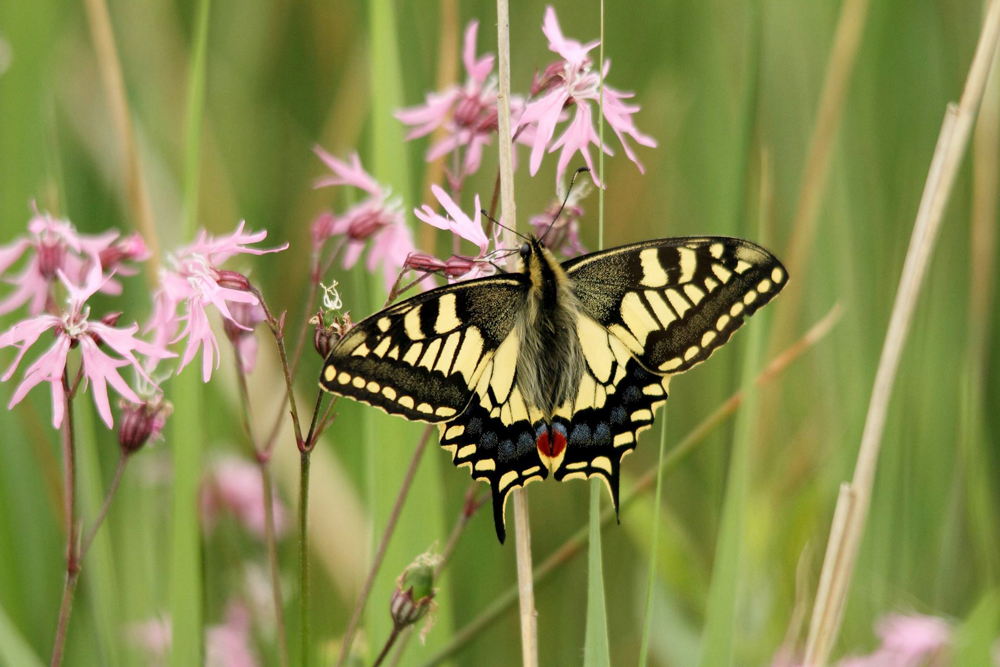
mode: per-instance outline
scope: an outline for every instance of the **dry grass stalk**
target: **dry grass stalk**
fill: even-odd
[[[100,72],[106,95],[126,164],[126,179],[129,201],[134,223],[142,234],[151,254],[149,271],[145,272],[151,281],[158,281],[160,250],[152,208],[141,169],[135,135],[128,104],[123,77],[106,0],[86,0],[85,5]]]
[[[507,0],[497,0],[498,52],[499,89],[498,94],[498,136],[501,190],[501,218],[505,225],[512,229],[516,229],[516,208],[514,196],[512,142],[504,139],[512,136],[510,114],[510,66],[509,11]],[[523,489],[519,488],[512,492],[519,591],[522,644],[522,660],[525,667],[537,667],[537,615],[534,603],[529,517],[527,499]],[[517,247],[517,241],[512,231],[504,229],[504,246]],[[508,260],[508,270],[512,270],[515,260],[513,254]]]
[[[945,209],[967,146],[984,92],[990,68],[1000,35],[1000,0],[993,0],[989,7],[960,103],[948,107],[931,165],[912,234],[875,379],[853,479],[841,489],[815,603],[805,659],[806,665],[825,667],[838,633],[847,593],[865,526],[891,392],[921,288]]]

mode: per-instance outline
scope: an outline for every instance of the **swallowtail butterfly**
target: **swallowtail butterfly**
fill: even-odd
[[[321,388],[414,420],[438,424],[441,446],[450,452],[455,466],[467,466],[474,478],[490,483],[496,531],[501,542],[505,539],[504,503],[510,491],[551,474],[558,480],[599,477],[605,481],[617,511],[620,461],[635,448],[638,434],[652,425],[655,410],[667,400],[669,379],[706,359],[752,315],[782,289],[788,277],[782,264],[765,249],[741,239],[720,237],[671,238],[644,242],[593,253],[560,263],[534,235],[520,249],[520,270],[438,288],[388,307],[354,326],[329,353],[320,377]]]

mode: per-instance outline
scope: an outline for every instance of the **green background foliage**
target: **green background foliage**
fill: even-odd
[[[977,0],[879,0],[870,6],[852,78],[847,87],[816,220],[816,238],[797,274],[800,303],[782,296],[750,327],[761,327],[759,352],[748,352],[747,333],[671,386],[667,451],[745,381],[744,356],[766,363],[839,302],[845,315],[828,337],[754,397],[754,416],[727,422],[664,480],[652,603],[649,664],[765,664],[786,638],[805,638],[790,620],[810,610],[839,484],[851,476],[872,382],[915,214],[946,103],[958,98],[978,35],[983,4]],[[495,52],[495,6],[489,1],[368,2],[212,0],[209,26],[197,221],[213,233],[229,233],[241,218],[291,250],[242,263],[276,312],[286,311],[293,336],[307,313],[309,222],[324,208],[345,208],[351,195],[311,188],[324,169],[310,149],[317,143],[342,158],[352,150],[412,208],[427,201],[426,139],[401,144],[402,128],[388,115],[395,104],[416,105],[436,84],[442,45],[456,42],[469,19],[480,19],[479,51]],[[781,258],[786,256],[841,4],[828,0],[608,2],[605,34],[610,86],[636,91],[638,127],[661,142],[657,149],[638,149],[645,176],[620,151],[606,161],[606,246],[668,235],[721,234],[761,239]],[[970,647],[995,636],[1000,517],[999,383],[995,308],[973,321],[969,295],[990,289],[997,272],[970,273],[973,196],[1000,186],[995,169],[975,185],[967,165],[952,197],[892,400],[868,526],[846,612],[838,654],[871,648],[873,621],[888,611],[935,613],[957,621]],[[22,234],[32,200],[89,232],[134,228],[121,155],[82,2],[71,0],[0,2],[0,37],[10,45],[11,65],[0,77],[0,244]],[[227,601],[245,591],[245,570],[267,562],[262,545],[228,521],[202,539],[200,571],[172,571],[172,438],[188,433],[205,443],[200,462],[244,451],[230,349],[224,346],[222,368],[166,440],[135,458],[83,573],[69,636],[67,664],[143,665],[122,624],[170,614],[172,590],[201,585],[204,623],[221,623]],[[318,446],[312,471],[313,635],[329,665],[420,431],[344,400],[337,423]],[[49,425],[48,395],[40,389],[0,421],[0,664],[21,665],[51,649],[64,571],[58,434]],[[161,247],[168,249],[184,241],[185,117],[198,5],[194,0],[107,0]],[[368,663],[389,632],[388,594],[403,566],[434,543],[443,545],[464,503],[469,475],[453,469],[445,452],[429,448],[367,612]],[[486,508],[466,529],[438,595],[438,622],[425,645],[410,641],[404,664],[421,663],[516,580],[513,544],[498,546]],[[612,664],[635,662],[642,637],[653,510],[649,493],[603,533],[603,563]],[[587,560],[578,555],[537,591],[540,664],[574,664],[583,659]],[[588,484],[547,481],[530,487],[534,556],[539,562],[588,521]],[[92,517],[114,469],[118,449],[84,397],[79,403],[81,506]],[[526,93],[533,73],[554,59],[540,31],[544,3],[511,2],[512,89]],[[455,655],[454,664],[514,664],[520,653],[516,607]],[[261,332],[261,365],[251,379],[256,424],[265,429],[280,406],[282,381],[271,341]],[[530,179],[524,148],[515,184],[521,224],[554,196],[554,158]],[[381,280],[335,268],[346,306],[358,320],[380,303]],[[565,34],[584,41],[598,36],[597,1],[555,4]],[[127,278],[125,297],[98,300],[95,310],[125,310],[123,321],[145,320],[151,311],[146,280]],[[275,463],[279,497],[295,508],[298,456],[287,423]],[[294,530],[279,543],[290,637],[297,636]],[[659,429],[652,429],[624,466],[626,485],[655,464]],[[465,187],[464,208],[491,196],[497,155],[488,150],[482,171]],[[299,382],[304,410],[310,407],[321,360],[307,349]],[[597,248],[597,195],[589,196],[583,243]],[[273,637],[261,632],[258,647],[266,664],[274,664]],[[703,636],[728,641],[727,649],[703,652]],[[5,403],[16,385],[0,386]]]

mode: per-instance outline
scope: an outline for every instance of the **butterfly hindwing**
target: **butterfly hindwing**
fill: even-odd
[[[527,293],[527,279],[517,274],[507,274],[434,289],[385,309],[355,325],[331,352],[326,361],[320,381],[325,390],[350,397],[412,420],[431,422],[444,422],[461,414],[468,404],[480,375],[494,353],[510,333]]]
[[[561,407],[553,421],[553,430],[560,430],[566,442],[565,451],[555,467],[554,478],[560,481],[598,476],[606,482],[616,511],[618,507],[619,470],[622,458],[635,449],[639,433],[651,427],[657,409],[666,402],[670,377],[650,372],[632,357],[623,342],[582,313],[579,317],[578,332],[587,362],[587,366],[574,404]]]
[[[567,261],[562,265],[573,281],[575,293],[584,311],[622,341],[647,370],[657,373],[679,373],[706,359],[742,325],[747,317],[769,301],[783,288],[787,280],[785,269],[775,257],[758,245],[739,239],[722,237],[690,238],[665,239],[624,246]]]

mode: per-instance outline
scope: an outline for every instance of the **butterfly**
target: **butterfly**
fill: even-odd
[[[320,375],[320,387],[410,419],[439,425],[440,445],[451,453],[453,463],[491,486],[495,528],[501,544],[505,538],[505,502],[511,490],[552,475],[557,480],[598,477],[606,483],[617,512],[620,460],[635,449],[639,432],[651,427],[656,409],[666,402],[670,378],[709,358],[757,310],[772,299],[788,282],[785,268],[770,252],[746,240],[724,237],[692,237],[652,240],[588,254],[560,263],[539,238],[531,235],[519,249],[519,270],[437,288],[388,307],[355,325],[330,351]]]

